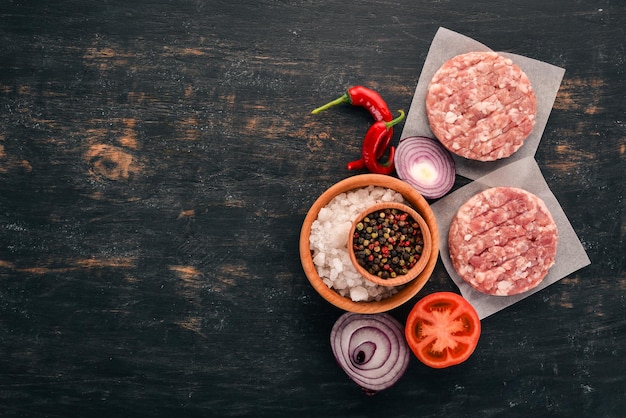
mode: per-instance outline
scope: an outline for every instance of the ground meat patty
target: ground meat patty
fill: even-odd
[[[487,294],[503,296],[517,294],[528,290],[539,284],[555,261],[558,237],[556,225],[544,202],[536,196],[522,189],[510,187],[498,187],[488,189],[470,198],[457,212],[451,223],[448,240],[451,261],[458,274],[475,289]]]
[[[436,72],[429,85],[426,97],[426,110],[432,132],[448,150],[458,155],[472,160],[491,161],[507,157],[519,149],[534,127],[537,106],[536,98],[529,80],[523,71],[509,59],[494,52],[473,52],[456,56],[449,60]]]

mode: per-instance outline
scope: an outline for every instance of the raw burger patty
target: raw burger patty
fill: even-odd
[[[536,112],[536,98],[529,80],[523,71],[509,59],[494,52],[473,52],[456,56],[449,60],[436,72],[429,85],[426,97],[426,110],[432,132],[448,150],[458,155],[472,160],[491,161],[507,157],[519,149],[534,127]]]
[[[522,189],[510,187],[498,187],[488,189],[474,196],[461,206],[451,223],[448,240],[451,261],[458,274],[474,288],[484,293],[501,296],[513,295],[524,292],[538,285],[545,276],[555,260],[558,237],[556,225],[544,202],[536,196]]]

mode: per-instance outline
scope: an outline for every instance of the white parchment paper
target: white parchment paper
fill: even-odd
[[[534,157],[543,133],[563,77],[566,70],[550,64],[515,54],[500,52],[500,54],[509,58],[523,70],[530,80],[537,98],[537,111],[535,127],[520,149],[510,157],[495,161],[487,162],[473,161],[454,155],[457,174],[473,180],[501,167],[527,157]],[[426,115],[425,104],[426,93],[429,84],[436,71],[447,61],[457,55],[475,51],[491,51],[488,47],[470,38],[444,28],[439,28],[432,42],[419,79],[400,139],[412,136],[425,136],[434,138]]]
[[[549,188],[534,158],[528,157],[516,161],[496,170],[472,182],[430,205],[436,217],[440,234],[440,253],[444,266],[464,297],[472,304],[481,319],[501,310],[541,290],[574,272],[590,264],[588,256],[559,203]],[[558,232],[558,241],[557,252],[554,266],[550,269],[547,275],[537,287],[521,294],[512,296],[493,296],[482,293],[474,289],[457,274],[451,262],[448,247],[448,234],[451,221],[461,205],[474,195],[488,188],[497,186],[508,186],[521,188],[538,196],[545,202],[556,223]]]

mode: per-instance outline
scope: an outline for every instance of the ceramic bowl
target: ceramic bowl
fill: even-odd
[[[370,314],[388,311],[402,305],[416,295],[423,287],[431,276],[437,262],[439,251],[439,234],[435,216],[425,198],[407,183],[391,176],[375,174],[364,174],[347,178],[331,186],[316,200],[307,213],[301,231],[299,245],[301,262],[306,276],[313,287],[326,301],[343,310],[351,312]],[[431,244],[431,249],[426,265],[420,274],[405,285],[395,294],[379,301],[361,302],[352,301],[349,297],[342,296],[333,289],[326,286],[320,277],[313,262],[309,241],[312,223],[317,219],[320,210],[339,194],[366,187],[371,185],[388,188],[399,192],[412,207],[419,213],[426,223],[430,232]]]
[[[408,283],[419,275],[426,266],[430,255],[432,245],[432,241],[429,228],[425,220],[411,207],[401,203],[395,202],[381,202],[370,207],[361,212],[355,219],[347,239],[348,244],[347,246],[351,261],[358,273],[369,281],[382,286],[399,286]],[[378,212],[386,209],[396,209],[408,214],[414,220],[418,223],[423,237],[423,247],[421,256],[415,265],[405,274],[392,278],[384,279],[368,272],[358,261],[352,245],[352,238],[354,235],[357,224],[361,222],[364,218],[374,212]]]

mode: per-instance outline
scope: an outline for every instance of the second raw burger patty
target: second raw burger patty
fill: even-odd
[[[448,240],[451,261],[458,274],[475,289],[491,295],[506,296],[521,293],[533,288],[539,284],[555,261],[558,237],[557,227],[546,205],[539,197],[522,189],[511,187],[494,187],[486,190],[474,196],[461,206],[451,223]]]
[[[472,52],[454,57],[446,62],[434,75],[429,85],[426,97],[426,110],[432,132],[448,150],[458,155],[472,160],[491,161],[507,157],[519,149],[534,127],[537,107],[536,98],[529,79],[523,71],[509,59],[494,52]]]

